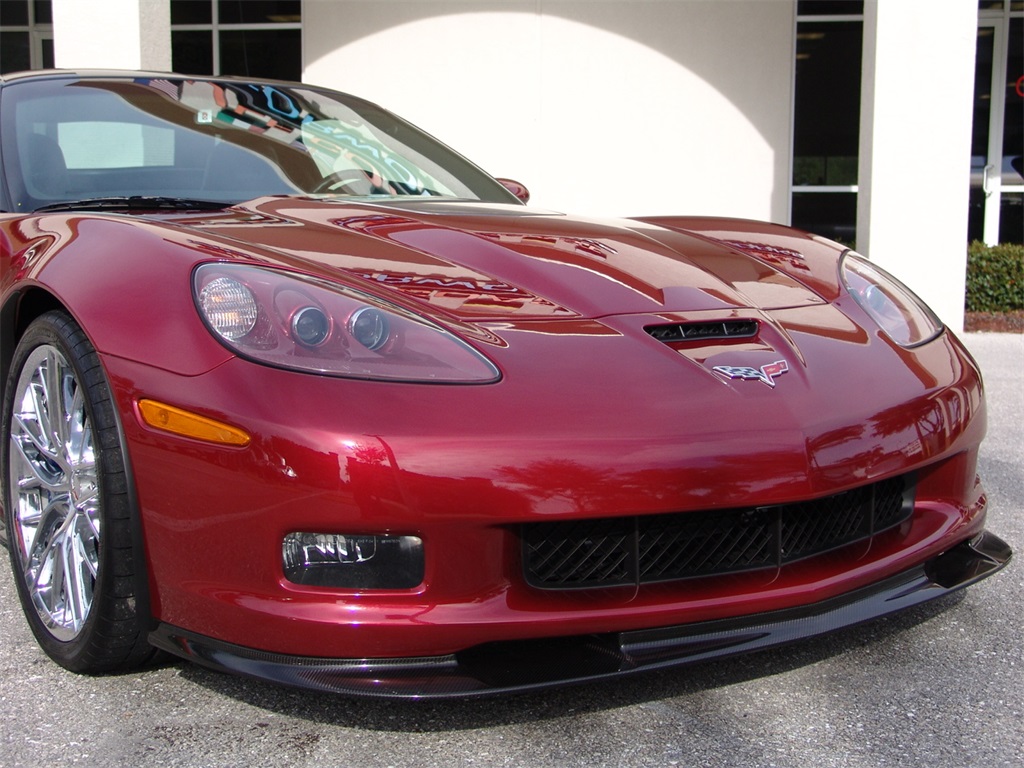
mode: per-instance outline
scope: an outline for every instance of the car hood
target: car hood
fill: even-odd
[[[253,258],[334,278],[342,277],[404,301],[421,303],[464,320],[576,317],[592,318],[623,314],[736,310],[740,308],[778,309],[824,303],[821,297],[799,281],[760,259],[715,239],[636,220],[594,220],[517,206],[445,200],[366,202],[336,199],[268,198],[218,213],[175,217],[174,225],[190,232],[189,244],[223,258]]]

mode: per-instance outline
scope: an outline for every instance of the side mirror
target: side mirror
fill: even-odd
[[[524,203],[528,203],[530,198],[530,193],[526,186],[517,181],[505,178],[496,178],[497,181],[517,198]]]

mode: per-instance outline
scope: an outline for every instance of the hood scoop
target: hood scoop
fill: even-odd
[[[750,338],[757,335],[759,327],[757,320],[729,320],[724,321],[675,323],[661,325],[647,326],[643,329],[656,340],[666,343],[713,340]]]

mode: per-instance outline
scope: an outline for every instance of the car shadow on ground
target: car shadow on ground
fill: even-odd
[[[692,695],[761,678],[767,678],[831,659],[862,647],[885,642],[953,608],[964,599],[964,590],[924,605],[856,627],[779,648],[664,671],[640,673],[615,680],[582,684],[536,692],[509,694],[484,698],[417,701],[365,698],[298,690],[212,671],[190,663],[180,663],[180,677],[216,693],[279,715],[373,731],[424,733],[485,728],[580,715]]]

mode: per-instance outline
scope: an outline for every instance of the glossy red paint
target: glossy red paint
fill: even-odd
[[[254,435],[253,446],[242,450],[200,444],[154,432],[132,419],[125,420],[150,559],[157,619],[220,639],[305,656],[414,655],[445,652],[491,640],[655,626],[770,610],[833,596],[921,561],[980,529],[982,505],[972,462],[985,423],[977,370],[949,335],[919,350],[904,350],[865,329],[853,302],[827,304],[770,264],[697,238],[581,224],[561,215],[433,214],[355,228],[341,224],[336,205],[274,200],[211,223],[205,215],[139,222],[118,217],[49,215],[34,220],[32,240],[9,231],[15,257],[5,272],[23,289],[39,283],[79,316],[104,358],[122,413],[133,414],[138,398],[151,397],[234,424]],[[811,498],[920,467],[960,476],[955,494],[918,499],[935,507],[892,543],[787,570],[587,597],[533,593],[518,575],[514,525],[553,516],[599,517],[768,504]],[[489,306],[477,343],[504,373],[501,383],[475,388],[349,381],[274,370],[232,358],[198,321],[187,286],[195,263],[243,256],[306,271],[322,258],[331,277],[420,304],[437,317],[468,320],[479,310],[446,300],[457,284],[477,299],[501,284],[565,309],[553,317]],[[427,581],[411,594],[355,595],[288,585],[280,573],[280,539],[293,529],[407,533],[422,536],[428,555]],[[763,326],[755,340],[665,346],[647,337],[642,328],[655,320],[755,316]],[[714,364],[776,360],[789,359],[792,369],[776,390],[711,374]],[[672,292],[672,277],[625,285],[620,276],[665,253],[663,240],[677,244],[671,267],[688,292]],[[396,232],[461,233],[460,264],[402,242]],[[369,262],[401,275],[444,275],[438,292],[361,277]],[[755,310],[735,287],[750,282],[786,296],[775,310]],[[95,262],[76,255],[101,251],[112,281],[95,279]],[[586,289],[549,275],[567,268],[589,278]],[[547,241],[525,232],[550,219],[556,231]],[[884,388],[870,386],[878,370],[891,371]],[[24,254],[54,242],[26,268]],[[597,319],[597,303],[623,310]],[[490,260],[487,274],[461,266]],[[629,253],[621,266],[604,249]],[[296,620],[311,624],[298,634],[290,629]]]
[[[439,656],[493,642],[609,633],[744,617],[820,603],[920,567],[984,530],[985,496],[976,475],[977,452],[986,427],[980,372],[959,342],[947,331],[920,347],[904,348],[890,340],[840,284],[838,245],[783,226],[718,218],[657,218],[601,222],[517,206],[441,199],[370,201],[295,197],[264,197],[217,212],[0,214],[0,356],[6,378],[12,346],[35,314],[58,305],[77,320],[98,352],[116,401],[141,522],[154,622],[236,646],[290,656],[346,659]],[[873,538],[775,569],[603,590],[541,590],[527,584],[522,570],[522,524],[768,506],[817,499],[911,472],[918,478],[913,514],[906,522]],[[461,386],[356,380],[282,370],[240,358],[214,338],[195,308],[191,280],[196,266],[212,262],[251,264],[318,277],[415,311],[467,341],[500,369],[500,382]],[[295,531],[411,535],[422,538],[426,562],[425,581],[409,591],[342,590],[294,585],[282,571],[282,538]],[[214,445],[160,432],[139,419],[137,403],[146,397],[238,427],[253,438],[245,448]],[[756,321],[753,336],[662,343],[644,330],[654,324]],[[715,366],[766,366],[781,361],[788,367],[774,385],[715,373]]]

